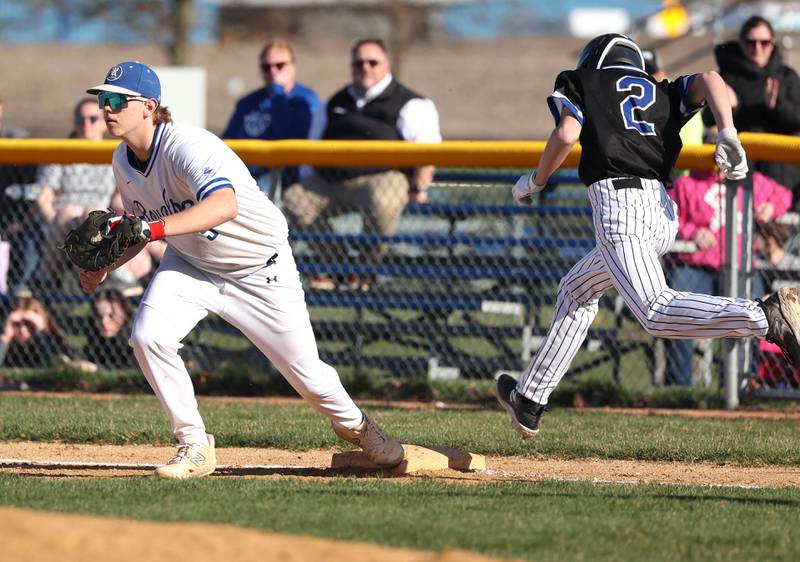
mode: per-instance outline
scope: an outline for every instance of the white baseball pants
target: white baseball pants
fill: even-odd
[[[351,429],[357,427],[362,420],[362,413],[342,386],[336,370],[320,360],[293,255],[287,242],[279,252],[276,262],[242,279],[225,278],[204,272],[190,264],[174,251],[168,250],[159,268],[145,293],[135,318],[130,341],[139,364],[165,411],[179,444],[207,443],[204,423],[199,412],[192,383],[183,361],[178,354],[182,339],[211,311],[237,328],[264,353],[298,393],[316,409],[338,424]]]
[[[540,404],[546,404],[550,395],[565,374],[584,340],[598,310],[598,301],[605,291],[614,286],[648,334],[663,338],[765,337],[767,330],[767,321],[763,312],[755,301],[675,291],[667,286],[659,258],[673,246],[678,227],[677,207],[657,180],[641,180],[642,188],[615,189],[612,178],[593,183],[589,188],[597,245],[570,270],[560,282],[556,305],[550,327],[542,344],[518,383],[518,391],[528,398]]]

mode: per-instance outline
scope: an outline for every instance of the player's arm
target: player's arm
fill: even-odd
[[[572,148],[579,139],[582,128],[581,124],[568,108],[564,107],[561,113],[561,118],[558,124],[553,130],[549,137],[533,179],[534,184],[538,186],[545,186],[554,172],[559,168],[569,154]]]
[[[687,88],[687,96],[690,103],[696,107],[701,105],[705,101],[712,113],[719,129],[730,128],[734,126],[730,98],[728,94],[728,86],[716,71],[708,71],[696,75]]]
[[[572,148],[579,139],[582,128],[581,123],[566,105],[561,111],[559,121],[550,134],[537,169],[521,177],[517,182],[512,191],[513,195],[518,202],[525,204],[531,204],[531,195],[544,189],[551,176],[561,165],[569,154]]]
[[[231,188],[223,188],[214,191],[193,206],[178,213],[170,215],[163,220],[164,236],[169,237],[206,231],[235,218],[238,213],[238,206],[235,191]]]
[[[728,180],[740,180],[747,176],[748,168],[746,156],[733,123],[732,111],[726,83],[716,71],[708,71],[703,73],[695,75],[686,90],[688,101],[696,106],[706,101],[713,115],[718,128],[717,143],[715,154],[715,161]]]

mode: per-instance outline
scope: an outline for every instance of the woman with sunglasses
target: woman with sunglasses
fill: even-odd
[[[735,125],[738,131],[764,132],[793,135],[800,133],[800,78],[794,70],[783,63],[779,47],[776,43],[774,31],[769,21],[759,16],[751,16],[741,27],[738,39],[717,46],[714,51],[721,75],[729,86]],[[795,208],[800,200],[797,195],[800,191],[800,167],[790,164],[767,162],[756,163],[754,168],[791,189],[795,195]],[[711,122],[710,115],[704,115],[707,125]]]
[[[208,435],[196,401],[190,376],[178,352],[185,337],[210,311],[239,329],[273,364],[305,400],[330,419],[337,436],[359,445],[374,463],[389,467],[399,464],[405,455],[402,446],[362,413],[344,389],[334,368],[320,360],[296,266],[288,240],[288,226],[278,208],[263,194],[239,157],[215,135],[201,128],[173,123],[168,109],[161,105],[161,83],[151,67],[130,60],[112,67],[103,83],[86,91],[97,95],[109,132],[122,141],[113,154],[113,167],[124,210],[140,219],[147,241],[165,239],[168,249],[144,294],[134,319],[130,341],[138,363],[165,410],[179,449],[171,461],[156,470],[156,476],[168,478],[200,477],[214,472],[216,465],[213,436]],[[105,279],[106,273],[81,271],[80,279],[84,291],[91,292]]]
[[[45,275],[45,281],[51,284],[57,284],[68,262],[64,259],[63,254],[57,247],[69,230],[91,210],[107,208],[115,189],[114,179],[111,166],[107,164],[74,163],[44,165],[39,168],[37,181],[42,187],[37,204],[49,228],[42,268]],[[72,112],[72,129],[70,138],[92,141],[102,141],[106,132],[106,127],[101,111],[94,98],[84,98],[77,103]]]

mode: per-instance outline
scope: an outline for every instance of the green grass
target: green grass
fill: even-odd
[[[52,479],[0,473],[0,505],[33,509],[163,521],[210,522],[281,532],[429,550],[458,548],[498,556],[540,561],[581,560],[795,561],[800,555],[795,525],[800,515],[800,489],[747,489],[693,486],[592,484],[587,482],[499,482],[466,485],[425,478],[402,483],[380,478],[280,479],[214,478],[176,482],[143,477],[115,478],[76,477]],[[454,446],[485,454],[513,454],[569,458],[590,456],[603,458],[733,462],[745,465],[796,465],[800,457],[796,421],[639,416],[556,408],[544,418],[541,434],[534,440],[522,442],[509,426],[507,416],[497,408],[470,410],[407,410],[371,406],[367,411],[405,442]],[[0,394],[0,441],[21,440],[108,443],[169,443],[171,439],[161,408],[153,396],[136,396],[96,398],[81,396],[50,397]],[[304,403],[276,405],[200,399],[201,409],[220,446],[270,446],[296,450],[340,445],[325,419]]]
[[[308,534],[342,540],[368,541],[399,547],[433,550],[460,548],[497,556],[540,561],[583,560],[653,561],[662,560],[700,561],[797,560],[796,523],[800,514],[800,490],[763,490],[654,485],[624,486],[558,482],[459,485],[426,480],[398,483],[376,479],[339,478],[321,482],[294,479],[276,480],[221,478],[174,482],[145,478],[109,479],[81,478],[54,480],[0,475],[0,504],[50,511],[71,512],[162,521],[213,522],[292,534]]]
[[[508,416],[497,407],[469,411],[447,410],[408,410],[368,406],[368,411],[403,442],[457,447],[489,455],[522,455],[567,458],[597,457],[602,458],[697,462],[733,462],[748,466],[770,464],[795,466],[800,458],[800,443],[797,439],[797,422],[792,420],[722,419],[630,415],[557,408],[545,415],[539,437],[524,442],[510,429]],[[85,397],[49,397],[0,394],[0,440],[62,441],[119,444],[169,443],[171,439],[165,418],[157,401],[152,396],[136,396],[108,399]],[[220,446],[276,447],[299,450],[341,445],[322,416],[303,403],[278,405],[201,399],[200,404],[209,431],[214,433]]]

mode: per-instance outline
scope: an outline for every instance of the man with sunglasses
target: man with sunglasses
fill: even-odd
[[[441,142],[438,113],[433,102],[405,87],[393,77],[387,51],[380,39],[365,39],[357,42],[351,51],[352,82],[333,95],[327,103],[326,110],[312,126],[312,137],[330,140],[402,140],[427,143]],[[300,229],[320,228],[320,219],[327,214],[335,214],[347,209],[356,209],[364,214],[364,232],[385,235],[395,235],[404,206],[410,201],[422,203],[427,202],[427,190],[434,176],[434,166],[424,166],[409,170],[374,168],[318,168],[315,173],[287,189],[284,195],[284,207],[292,223]],[[365,250],[363,259],[376,264],[382,260],[388,249],[387,244],[375,244]],[[330,290],[335,287],[334,280],[317,277],[312,286]],[[368,280],[354,280],[357,288],[368,288]]]
[[[226,139],[256,139],[267,140],[290,139],[304,139],[308,138],[314,113],[319,110],[322,104],[314,90],[296,81],[297,70],[294,52],[290,44],[282,40],[276,40],[266,44],[260,52],[258,60],[265,85],[241,98],[237,104],[222,137]],[[291,167],[284,170],[281,180],[283,185],[287,186],[299,180],[297,167]],[[260,185],[269,185],[268,168],[254,166],[250,168]]]
[[[736,128],[740,131],[762,132],[795,135],[800,133],[800,78],[794,70],[783,63],[780,48],[776,43],[774,31],[769,21],[761,16],[751,16],[741,27],[738,39],[716,46],[714,51],[721,75],[728,85]],[[800,165],[774,162],[756,162],[754,168],[793,190],[795,210],[800,209]],[[706,112],[704,119],[708,126],[714,121]]]
[[[404,457],[403,447],[363,414],[343,388],[335,369],[320,360],[295,262],[288,241],[288,225],[277,207],[261,192],[242,160],[217,137],[204,129],[172,122],[169,111],[161,105],[161,86],[155,71],[140,62],[128,61],[112,67],[103,83],[86,91],[97,95],[110,134],[122,140],[114,153],[112,163],[124,210],[141,220],[143,243],[164,238],[168,247],[134,318],[130,342],[138,363],[165,410],[178,444],[177,454],[155,474],[167,478],[199,477],[212,473],[216,465],[213,436],[208,435],[195,398],[191,380],[179,353],[181,341],[210,311],[237,328],[261,350],[304,399],[330,419],[336,435],[360,446],[374,463],[388,467],[398,465]],[[103,281],[107,273],[80,271],[83,290],[90,293]]]

